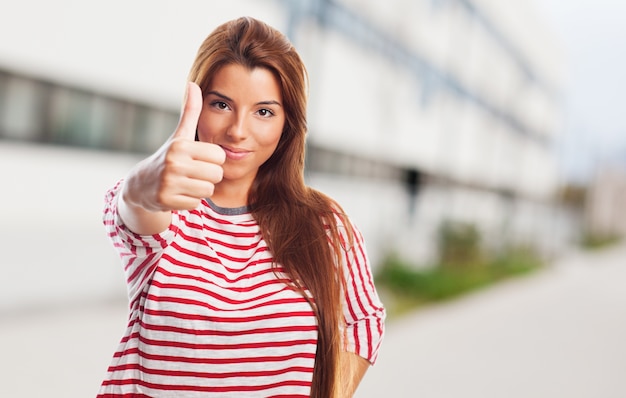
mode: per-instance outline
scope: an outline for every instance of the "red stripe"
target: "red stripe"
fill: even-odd
[[[208,358],[189,357],[165,355],[158,355],[147,353],[136,347],[114,353],[114,358],[123,358],[127,356],[138,356],[147,360],[196,364],[220,365],[250,363],[277,362],[284,362],[296,359],[315,359],[314,353],[294,353],[285,355],[244,357],[234,358],[216,358],[212,357]]]
[[[358,266],[357,269],[363,289],[363,293],[369,305],[370,311],[365,313],[365,314],[369,315],[375,312],[380,312],[384,311],[383,307],[375,305],[372,295],[375,291],[373,280],[369,267],[363,266],[357,261]],[[372,359],[374,351],[371,323],[370,318],[365,318],[364,322],[367,335],[367,349],[368,347],[367,357]],[[358,247],[361,259],[366,260],[366,255],[364,251],[364,244],[362,240],[362,236],[359,231],[353,228],[355,236],[359,241]],[[378,336],[382,336],[383,330],[382,320],[378,319],[377,330]],[[359,297],[362,295],[356,295]],[[362,305],[360,301],[358,303]]]
[[[317,339],[306,339],[279,341],[252,342],[248,343],[219,344],[211,343],[190,343],[178,341],[151,339],[141,335],[137,332],[132,334],[131,333],[131,338],[136,338],[141,342],[152,347],[171,347],[198,350],[229,350],[252,349],[257,349],[283,347],[290,347],[302,345],[317,345]]]
[[[175,265],[203,270],[213,273],[210,268],[199,266],[204,261],[217,264],[232,273],[240,273],[244,269],[231,268],[224,265],[219,258],[207,255],[202,253],[198,253],[182,247],[176,242],[172,242],[171,247],[182,253],[186,254],[198,260],[198,264],[194,264],[176,259],[166,253],[163,254],[162,258]],[[273,259],[271,258],[261,258],[261,259],[250,261],[245,268],[248,272],[248,268],[263,264],[272,263]],[[278,272],[282,271],[282,267],[277,267],[276,270]],[[232,281],[236,281],[240,279],[229,280]],[[215,275],[219,275],[217,272]]]
[[[190,256],[194,258],[202,261],[206,261],[212,263],[218,263],[220,262],[218,258],[213,256],[188,249],[184,248],[177,242],[172,242],[171,247],[175,249],[179,252]],[[190,264],[175,259],[166,253],[164,253],[164,259],[166,255],[168,260],[169,261],[175,264]]]
[[[359,331],[364,329],[366,337],[367,357],[372,359],[373,351],[373,340],[372,331],[369,318],[365,317],[374,313],[382,311],[382,307],[374,305],[374,301],[369,293],[375,291],[371,274],[367,269],[368,268],[361,234],[354,226],[351,226],[355,242],[350,249],[344,251],[345,255],[344,260],[346,264],[344,270],[347,269],[349,273],[351,282],[351,289],[345,292],[347,308],[352,318],[351,323],[363,317],[360,325],[354,325],[353,330],[353,336],[356,353],[360,353],[362,343],[360,337]],[[357,316],[352,304],[355,300],[362,316]],[[343,248],[347,247],[344,235],[340,234],[341,241]],[[368,303],[367,309],[362,300],[363,295]],[[378,334],[382,335],[382,324],[378,329]],[[355,251],[357,246],[360,252]]]
[[[216,252],[217,256],[221,258],[232,262],[244,264],[249,262],[250,261],[250,257],[234,257],[221,252]],[[268,252],[269,249],[267,247],[263,247],[258,249],[252,254],[254,255],[259,253]]]
[[[252,255],[257,254],[255,253],[267,251],[267,247],[265,246],[259,248],[259,245],[263,242],[262,238],[250,244],[246,245],[239,245],[230,243],[217,239],[213,239],[207,237],[206,240],[213,244],[222,246],[231,249],[235,250],[248,251],[257,248]]]
[[[286,395],[282,394],[280,395],[271,395],[271,398],[308,398],[311,396],[309,395],[302,395],[288,394]]]
[[[134,268],[132,272],[127,278],[127,282],[130,283],[134,283],[135,280],[144,269],[150,265],[155,265],[157,264],[153,264],[156,256],[156,253],[150,253],[138,266],[132,267]],[[129,268],[132,263],[130,260],[127,268]]]
[[[153,383],[138,379],[125,379],[121,380],[107,380],[103,382],[103,386],[112,385],[136,385],[157,390],[172,391],[186,391],[205,392],[224,393],[245,392],[262,391],[274,388],[294,386],[309,387],[311,386],[311,382],[296,380],[283,381],[279,382],[260,385],[240,386],[196,386]]]
[[[383,309],[382,307],[376,306],[370,292],[375,292],[375,288],[371,272],[370,267],[359,264],[358,270],[361,277],[361,281],[363,286],[368,288],[364,289],[365,296],[367,299],[369,306],[379,311]],[[359,242],[358,246],[361,257],[365,262],[366,257],[366,253],[364,251],[364,242],[361,240],[363,239],[358,230],[354,229],[355,235],[359,237]]]
[[[236,238],[253,238],[261,235],[257,227],[257,231],[253,232],[237,232],[220,229],[213,228],[207,225],[203,225],[203,229],[209,232],[221,235],[228,236]]]
[[[197,244],[201,246],[208,246],[207,240],[202,238],[191,236],[187,234],[182,230],[181,231],[180,229],[179,234],[184,240],[188,242]]]
[[[204,329],[193,328],[193,329],[174,326],[153,324],[147,323],[142,320],[137,320],[143,329],[154,331],[187,334],[199,336],[236,336],[262,334],[282,333],[301,332],[310,332],[317,331],[318,327],[315,325],[269,327],[237,330],[226,330]]]
[[[172,311],[158,310],[153,310],[146,307],[143,311],[146,315],[155,316],[166,316],[180,319],[191,320],[229,323],[242,323],[266,320],[269,319],[277,319],[297,317],[314,317],[314,311],[308,311],[280,312],[255,316],[239,317],[223,317],[181,313]]]
[[[222,235],[238,238],[252,238],[260,234],[258,227],[254,222],[238,224],[243,229],[255,228],[255,232],[239,232],[213,228],[206,224],[200,224],[192,222],[186,217],[184,213],[179,213],[180,218],[184,225],[197,230],[203,230]],[[189,214],[208,219],[209,221],[213,221],[223,225],[234,225],[231,223],[216,219],[203,212],[193,211]]]
[[[179,290],[198,293],[218,300],[221,302],[229,304],[246,304],[267,298],[274,295],[279,292],[274,290],[263,294],[258,294],[254,296],[239,300],[227,297],[208,289],[196,286],[192,286],[183,284],[169,283],[165,283],[154,279],[150,285],[163,289]],[[257,284],[254,288],[242,288],[238,289],[238,292],[253,292],[261,287],[275,285],[281,285],[287,287],[288,279],[274,279]],[[202,302],[189,302],[189,304],[202,305]],[[154,299],[161,299],[157,296],[150,296]]]
[[[353,247],[351,250],[353,254],[353,263],[348,268],[350,273],[350,277],[352,284],[352,296],[355,300],[359,308],[360,314],[367,315],[368,313],[363,304],[361,300],[361,296],[359,293],[359,289],[357,285],[357,279],[354,274],[354,270],[356,267],[357,271],[360,267]],[[361,343],[356,328],[355,329],[355,335],[354,333],[356,351],[360,353],[360,345]],[[353,303],[353,300],[347,300],[350,310],[354,320],[359,319],[359,316],[356,316],[352,308],[351,303]],[[359,281],[362,282],[362,278],[361,280],[359,276]],[[346,258],[346,262],[350,259]],[[346,253],[346,257],[348,256]]]
[[[135,363],[129,363],[110,367],[109,372],[123,371],[128,370],[138,370],[145,374],[173,377],[195,377],[207,379],[247,378],[248,377],[272,377],[286,374],[291,372],[312,373],[314,369],[309,367],[295,366],[272,370],[252,371],[219,372],[201,372],[195,371],[173,370],[151,368]]]
[[[243,280],[255,279],[269,274],[282,273],[283,269],[279,267],[275,270],[268,268],[262,269],[256,272],[250,273],[238,273],[241,275],[231,279],[226,275],[215,270],[198,265],[191,264],[178,261],[165,253],[162,257],[172,264],[182,268],[201,272],[207,274],[207,276],[211,276],[219,278],[222,281],[228,284],[235,284],[240,281]],[[177,276],[180,274],[176,273],[170,272],[162,267],[157,271],[164,275],[168,275],[168,271],[170,276]],[[254,264],[259,265],[272,261],[263,262],[265,261],[259,261]],[[188,275],[191,279],[196,278],[196,276]],[[212,279],[206,279],[201,277],[197,277],[205,280],[209,281]],[[247,268],[255,266],[251,264]]]
[[[157,296],[150,294],[147,298],[156,303],[165,303],[182,304],[188,306],[193,306],[215,311],[223,312],[224,308],[220,306],[218,307],[212,305],[204,301],[172,296]],[[294,304],[309,303],[303,298],[288,298],[286,299],[277,299],[269,301],[266,301],[244,307],[237,308],[237,311],[247,311],[267,307],[286,305]],[[222,303],[237,304],[251,303],[259,300],[264,297],[260,297],[238,302],[236,301],[231,301],[221,300]],[[268,295],[269,296],[274,295],[272,294]]]
[[[196,210],[189,213],[206,218],[208,221],[217,223],[223,225],[230,226],[234,226],[242,229],[249,228],[258,228],[257,222],[252,219],[244,221],[238,221],[234,223],[230,220],[223,218],[215,218],[212,214],[206,213],[201,213]],[[229,217],[221,215],[219,216],[225,217]]]
[[[267,274],[274,274],[273,270],[267,269],[254,273],[243,275],[236,279],[229,279],[224,275],[218,272],[198,266],[186,267],[187,268],[193,268],[204,271],[209,274],[217,277],[226,282],[231,283],[244,279],[251,281]],[[161,267],[154,272],[169,278],[175,278],[194,281],[204,284],[215,284],[215,282],[200,276],[171,272]],[[291,280],[283,278],[276,278],[272,275],[273,279],[268,280],[249,287],[234,287],[228,286],[228,290],[235,292],[247,292],[257,288],[269,285],[279,282],[289,284]]]

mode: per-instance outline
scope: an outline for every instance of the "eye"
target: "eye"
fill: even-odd
[[[271,110],[263,108],[263,109],[258,110],[257,113],[262,117],[270,117],[274,115],[274,114]]]
[[[229,109],[229,105],[222,101],[213,101],[211,104],[211,106],[220,110],[225,110]]]

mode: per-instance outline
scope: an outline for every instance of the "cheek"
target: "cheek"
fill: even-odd
[[[277,146],[282,134],[284,123],[277,123],[267,127],[264,132],[260,136],[261,144],[270,147],[274,148]]]
[[[281,136],[280,131],[273,131],[269,133],[264,135],[263,136],[262,142],[260,142],[260,144],[266,147],[270,148],[275,149],[278,144],[279,141]]]
[[[201,113],[200,117],[199,117],[196,129],[196,138],[200,140],[201,141],[206,141],[207,127],[206,129],[205,117],[203,117],[203,113]]]
[[[200,116],[198,120],[197,129],[198,137],[200,141],[207,142],[212,142],[215,135],[216,130],[215,121],[203,112]]]

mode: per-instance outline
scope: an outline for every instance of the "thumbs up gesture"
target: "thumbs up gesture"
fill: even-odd
[[[122,194],[123,199],[131,210],[135,208],[135,212],[169,212],[173,210],[190,210],[196,208],[202,199],[212,195],[216,184],[220,182],[223,176],[222,164],[225,160],[225,151],[216,144],[195,141],[197,125],[202,109],[203,98],[200,87],[194,83],[188,83],[186,96],[178,126],[170,138],[151,156],[138,164],[127,177]]]

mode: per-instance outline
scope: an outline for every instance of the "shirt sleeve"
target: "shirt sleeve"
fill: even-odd
[[[359,230],[347,220],[349,224],[339,228],[340,237],[342,241],[344,289],[343,313],[345,324],[345,328],[343,332],[344,340],[344,350],[354,353],[366,359],[373,365],[376,361],[384,333],[385,310],[376,290],[363,238]],[[346,232],[346,228],[351,228],[352,240]]]
[[[159,234],[151,235],[140,235],[131,231],[125,226],[118,213],[117,202],[124,181],[120,181],[106,193],[103,220],[106,231],[121,259],[126,278],[128,294],[131,305],[139,296],[154,272],[163,251],[173,240],[177,232],[178,213],[173,212],[172,221],[168,229]]]

